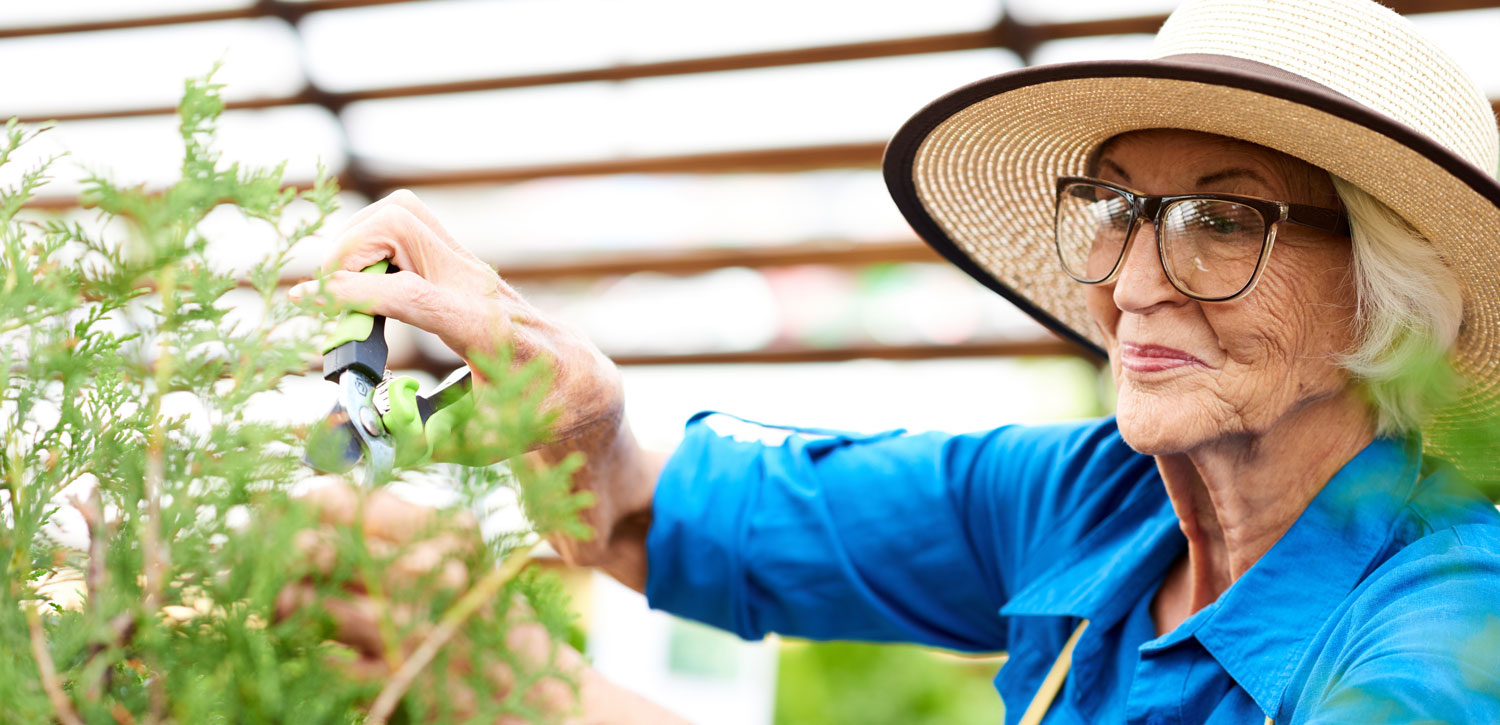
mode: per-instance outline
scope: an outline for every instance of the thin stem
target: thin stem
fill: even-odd
[[[23,605],[28,625],[32,652],[39,672],[42,686],[60,722],[64,725],[84,725],[63,689],[48,649],[40,619],[35,607],[29,604]]]
[[[85,580],[86,586],[86,605],[91,613],[99,615],[97,596],[106,591],[108,574],[105,561],[107,540],[100,492],[97,484],[85,499],[74,495],[69,497],[71,502],[83,518],[89,534],[88,561]]]
[[[102,599],[108,587],[108,572],[106,565],[107,531],[100,490],[97,484],[85,500],[74,495],[69,498],[83,517],[89,532],[88,562],[85,579],[86,591],[85,606],[89,615],[94,618],[103,618]],[[89,655],[80,671],[86,671],[103,652],[127,642],[135,625],[134,617],[128,611],[117,615],[110,621],[108,629],[112,636],[106,641],[92,644],[89,649]],[[96,700],[107,686],[111,671],[106,668],[101,672],[100,676],[89,684],[85,694],[86,701]]]
[[[397,705],[415,679],[472,614],[485,602],[491,600],[500,589],[520,572],[530,560],[530,548],[524,548],[510,555],[497,567],[489,572],[445,612],[438,624],[396,671],[378,695],[371,708],[368,723],[372,725],[384,725]]]
[[[165,431],[161,419],[161,402],[163,394],[170,383],[174,360],[169,349],[163,348],[154,365],[155,388],[151,396],[151,428],[148,443],[144,486],[147,508],[147,519],[141,527],[145,578],[145,594],[144,611],[151,617],[160,609],[166,571],[168,566],[168,553],[161,547],[159,527],[162,521],[161,504],[161,490],[164,484]],[[151,709],[145,722],[154,725],[161,722],[167,710],[167,700],[163,679],[166,673],[156,672],[149,680]],[[160,290],[163,312],[170,311],[175,303],[176,291],[176,267],[169,264],[162,272]]]

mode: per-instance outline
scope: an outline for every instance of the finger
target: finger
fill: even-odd
[[[460,544],[466,546],[478,539],[478,526],[473,516],[465,511],[445,511],[411,502],[383,488],[369,491],[364,504],[364,530],[367,535],[396,543],[435,540],[451,535],[455,538],[451,550],[458,550]]]
[[[326,575],[334,569],[338,558],[338,548],[335,533],[325,528],[299,530],[294,536],[293,543],[296,550],[301,553],[312,571]]]
[[[448,300],[425,299],[434,289],[432,284],[417,274],[404,270],[394,274],[372,274],[339,270],[333,272],[322,281],[314,280],[300,283],[289,290],[288,295],[295,303],[323,291],[327,297],[314,297],[315,304],[323,304],[327,298],[335,304],[362,312],[391,317],[410,316],[402,313],[414,311],[419,305],[431,307],[434,302],[447,302]]]
[[[378,275],[339,271],[327,278],[325,288],[335,301],[366,313],[392,318],[437,335],[451,348],[463,355],[487,341],[492,345],[502,340],[510,339],[512,325],[506,314],[497,315],[493,321],[489,317],[473,313],[473,299],[466,300],[452,290],[441,288],[415,274],[405,271],[390,275]],[[289,294],[295,302],[317,291],[318,282],[305,282],[293,288]]]
[[[386,571],[384,579],[390,591],[398,591],[414,583],[421,583],[424,589],[436,588],[455,590],[464,588],[469,582],[469,568],[458,556],[470,548],[459,537],[444,535],[435,539],[419,543],[396,559]]]
[[[390,259],[399,268],[420,273],[429,268],[435,253],[451,254],[452,250],[444,240],[410,211],[396,204],[388,204],[375,209],[359,222],[348,226],[335,241],[335,254],[326,261],[322,267],[325,272],[340,270],[357,271],[384,259]]]
[[[379,210],[388,206],[398,206],[408,211],[428,228],[453,251],[478,261],[470,250],[457,242],[435,215],[418,197],[415,193],[407,189],[399,189],[390,193],[381,199],[365,207],[350,218],[347,225],[352,226],[375,214]]]
[[[307,491],[300,499],[317,508],[320,522],[337,526],[350,526],[362,518],[364,535],[399,544],[422,540],[435,539],[452,534],[454,538],[447,551],[459,551],[478,542],[478,523],[471,514],[464,511],[448,512],[408,501],[383,488],[367,490],[357,488],[342,480]]]
[[[344,654],[331,654],[325,659],[329,664],[343,671],[354,679],[367,682],[380,682],[390,677],[391,669],[384,661],[366,656],[351,648]]]
[[[306,561],[308,573],[326,577],[334,572],[341,561],[358,561],[367,558],[382,561],[393,558],[398,552],[399,546],[381,539],[363,537],[357,544],[363,548],[364,556],[344,557],[344,546],[352,544],[332,527],[323,527],[315,529],[304,529],[295,535],[293,544]],[[400,586],[418,577],[421,572],[404,570],[397,571],[386,570],[382,580],[388,588]],[[438,581],[445,586],[451,586],[457,571],[450,571],[438,562],[431,565],[440,575]],[[365,591],[366,581],[357,577],[342,582],[346,589],[361,593]],[[464,567],[461,571],[465,575],[468,569]]]
[[[404,651],[412,649],[430,631],[431,625],[425,623],[412,629],[413,611],[409,606],[386,605],[364,595],[332,596],[320,594],[312,584],[299,583],[289,585],[279,592],[273,608],[278,621],[286,620],[296,613],[311,609],[321,609],[334,623],[333,639],[352,648],[364,656],[383,659],[386,654],[386,643],[381,634],[381,617],[388,617],[392,628],[405,634],[402,641],[394,643]]]

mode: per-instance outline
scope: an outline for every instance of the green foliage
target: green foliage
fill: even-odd
[[[0,192],[0,565],[0,721],[22,723],[83,722],[272,723],[363,723],[367,706],[390,678],[352,675],[350,650],[329,643],[336,627],[329,608],[357,591],[381,607],[381,633],[391,670],[402,663],[403,645],[420,639],[446,617],[460,624],[464,679],[486,696],[499,688],[484,679],[498,662],[511,666],[516,686],[505,696],[478,703],[477,721],[491,722],[502,713],[543,720],[521,697],[528,684],[556,672],[516,659],[504,643],[516,623],[536,620],[561,637],[570,625],[555,581],[529,572],[490,581],[504,584],[469,617],[458,616],[465,591],[437,586],[438,570],[412,585],[384,592],[392,565],[406,550],[374,548],[355,526],[321,528],[316,514],[291,494],[308,473],[299,462],[304,431],[283,422],[251,418],[246,411],[310,369],[320,322],[277,290],[293,247],[318,230],[335,206],[336,185],[324,178],[300,192],[283,184],[282,172],[223,164],[212,143],[222,106],[219,87],[207,78],[188,81],[180,110],[184,154],[180,179],[163,191],[121,187],[100,176],[88,177],[80,203],[98,211],[100,227],[29,215],[22,208],[47,180],[50,158]],[[518,562],[540,532],[584,533],[576,513],[588,500],[569,493],[572,459],[552,468],[529,464],[429,468],[417,473],[453,479],[458,501],[433,524],[438,530],[507,486],[517,492],[535,526],[458,552],[468,572],[495,572],[499,561]],[[486,463],[516,456],[546,440],[549,417],[539,409],[548,381],[544,364],[515,367],[503,356],[475,364],[486,377],[465,440]],[[206,217],[233,211],[271,231],[276,242],[265,258],[236,276],[211,265]],[[455,720],[445,653],[423,670],[402,699],[395,720],[446,722]],[[314,569],[298,548],[314,530],[331,536],[337,555],[330,571]],[[87,524],[87,549],[59,544],[58,526],[75,507]],[[34,134],[11,122],[0,150],[1,166]],[[277,602],[291,584],[312,592],[306,606],[278,613]],[[71,603],[57,592],[68,579],[87,594]],[[255,302],[247,305],[236,278],[247,281]]]
[[[787,644],[783,647],[778,674],[776,717],[777,724],[818,723],[826,725],[907,725],[1004,722],[1004,709],[991,684],[997,668],[994,659],[969,660],[940,654],[919,647],[840,642]]]

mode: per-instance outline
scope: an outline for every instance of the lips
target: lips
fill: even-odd
[[[1203,361],[1187,352],[1166,346],[1125,342],[1121,346],[1121,365],[1124,369],[1136,372],[1153,372],[1191,366],[1208,367]]]

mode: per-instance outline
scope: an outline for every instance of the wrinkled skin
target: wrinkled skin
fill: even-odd
[[[1135,449],[1148,454],[1180,453],[1225,437],[1263,435],[1307,407],[1349,392],[1350,377],[1336,365],[1336,356],[1353,348],[1355,299],[1351,268],[1352,252],[1347,239],[1292,224],[1282,224],[1264,274],[1251,294],[1228,303],[1200,303],[1172,288],[1159,264],[1151,225],[1140,228],[1116,283],[1087,288],[1088,310],[1107,343],[1118,393],[1118,416],[1123,436]],[[1328,177],[1305,164],[1263,148],[1203,134],[1161,130],[1119,136],[1101,156],[1100,177],[1155,195],[1206,191],[1233,193],[1331,208],[1339,203]],[[1186,351],[1207,364],[1141,374],[1121,368],[1120,341],[1162,345]],[[1243,168],[1260,178],[1242,176],[1197,187],[1196,179],[1232,168]]]
[[[1349,239],[1292,224],[1280,224],[1273,251],[1255,289],[1232,302],[1205,303],[1184,296],[1170,284],[1158,258],[1153,228],[1148,222],[1138,230],[1116,281],[1086,289],[1087,308],[1108,349],[1118,394],[1117,413],[1121,435],[1135,450],[1155,456],[1188,544],[1188,554],[1172,568],[1153,605],[1158,631],[1163,634],[1218,597],[1276,542],[1333,474],[1373,438],[1373,415],[1337,358],[1357,345],[1356,298]],[[1097,176],[1155,196],[1205,191],[1231,193],[1330,208],[1340,205],[1326,172],[1269,149],[1226,138],[1188,131],[1155,130],[1125,134],[1109,141],[1098,155]],[[1158,345],[1187,353],[1197,361],[1164,369],[1142,369],[1130,345]],[[1203,184],[1211,174],[1226,178]]]

